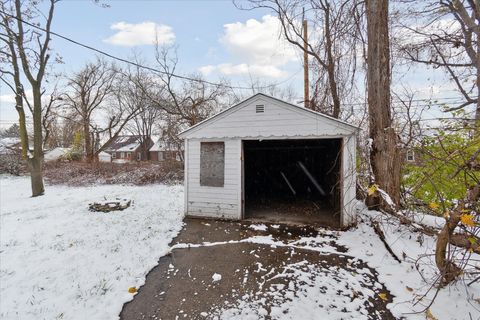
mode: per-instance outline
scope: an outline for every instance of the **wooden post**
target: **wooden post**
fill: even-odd
[[[307,28],[308,28],[307,20],[305,19],[303,20],[303,24],[304,56],[304,107],[307,108],[311,107],[310,106],[309,91],[309,82],[308,61],[308,32]]]

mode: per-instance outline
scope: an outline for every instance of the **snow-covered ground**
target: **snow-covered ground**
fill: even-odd
[[[81,187],[47,186],[45,196],[30,198],[30,183],[28,178],[16,178],[1,176],[0,184],[0,319],[116,319],[124,303],[134,297],[128,291],[129,287],[138,287],[144,283],[146,273],[157,264],[158,258],[169,251],[169,243],[182,227],[183,209],[183,188],[179,186],[152,185],[139,187],[135,186],[112,185]],[[133,200],[132,206],[126,210],[107,213],[88,212],[88,204],[106,198],[112,200],[116,198]]]
[[[183,215],[183,188],[179,186],[152,185],[143,187],[119,185],[110,185],[83,187],[47,186],[46,196],[30,198],[29,178],[0,177],[0,319],[116,319],[124,303],[134,298],[128,289],[142,285],[147,272],[156,265],[158,258],[171,250],[168,244],[181,228]],[[429,281],[434,277],[435,269],[433,260],[434,238],[415,234],[393,221],[387,222],[379,218],[378,213],[367,211],[359,204],[359,214],[366,222],[346,232],[324,231],[322,236],[304,237],[299,240],[283,241],[273,239],[265,224],[254,225],[250,228],[264,234],[237,241],[197,244],[203,246],[241,242],[256,243],[276,247],[287,246],[327,254],[336,253],[351,256],[352,269],[328,268],[306,262],[293,264],[286,261],[282,275],[295,285],[275,288],[268,293],[279,303],[270,309],[272,319],[331,319],[348,318],[363,319],[368,317],[365,306],[369,299],[390,298],[383,295],[378,282],[370,283],[375,290],[366,285],[370,271],[353,267],[362,260],[378,272],[378,280],[383,283],[394,297],[388,307],[395,316],[410,319],[426,319],[427,313],[415,313],[425,309],[435,294],[434,287],[421,302],[414,305],[429,288],[422,276]],[[440,319],[480,319],[480,286],[478,282],[468,286],[464,280],[439,291],[428,315]],[[266,311],[257,297],[245,295],[227,305],[208,311],[207,317],[226,319],[256,319],[263,316]],[[107,213],[88,212],[88,203],[106,198],[133,199],[133,206],[123,211]],[[368,223],[369,218],[380,220],[388,241],[402,263],[393,259]],[[347,253],[337,252],[337,248],[330,245],[333,236],[337,244],[349,248]],[[222,269],[212,276],[212,281],[222,282]],[[414,267],[417,261],[421,273]],[[440,221],[430,219],[438,225]],[[480,260],[476,254],[472,259]],[[339,295],[339,288],[344,294]]]
[[[349,248],[347,253],[363,260],[379,273],[379,280],[384,283],[394,297],[393,301],[388,307],[395,316],[410,319],[449,320],[480,319],[480,285],[478,281],[470,285],[466,285],[475,278],[463,278],[455,283],[438,291],[436,287],[431,287],[432,282],[436,279],[438,270],[436,268],[434,258],[436,239],[432,237],[410,231],[407,226],[399,224],[396,219],[387,219],[379,212],[366,210],[363,204],[359,204],[360,215],[368,223],[362,223],[355,229],[340,233],[338,243]],[[367,221],[371,218],[380,222],[388,242],[394,252],[403,262],[399,263],[393,259]],[[418,214],[415,220],[431,226],[441,226],[444,219]],[[480,255],[471,253],[471,263],[475,262],[480,268]],[[429,305],[433,298],[433,305]]]
[[[305,237],[296,241],[276,241],[269,235],[251,237],[235,242],[246,242],[270,245],[274,247],[284,246],[315,251],[323,254],[336,253],[353,257],[352,265],[361,259],[378,272],[378,279],[391,293],[386,294],[380,290],[373,291],[368,288],[364,275],[370,273],[366,268],[354,271],[335,268],[323,269],[306,261],[302,265],[285,263],[282,275],[289,278],[291,288],[286,288],[280,293],[275,290],[268,292],[275,300],[270,313],[274,319],[369,319],[365,309],[369,298],[378,299],[388,299],[393,297],[393,301],[387,307],[395,317],[407,319],[452,320],[480,319],[480,282],[466,285],[475,278],[463,279],[437,292],[437,288],[431,286],[437,274],[434,260],[435,238],[411,232],[407,227],[375,211],[368,211],[363,204],[358,203],[359,216],[365,221],[347,232],[322,231],[323,236]],[[261,318],[266,311],[261,300],[247,295],[227,305],[213,310],[214,319],[236,320]],[[369,223],[370,218],[379,222],[393,251],[403,262],[398,262],[392,257]],[[346,253],[338,252],[334,246],[329,246],[332,236],[336,238],[336,244],[349,248]],[[480,255],[472,254],[471,261],[476,261],[479,268]],[[264,224],[249,226],[255,230],[265,230]],[[427,219],[438,226],[441,222],[433,217]],[[381,316],[369,314],[376,319],[381,319]],[[205,243],[201,245],[211,246],[217,243]],[[269,281],[279,276],[274,276],[264,280]],[[372,284],[379,289],[378,283]]]

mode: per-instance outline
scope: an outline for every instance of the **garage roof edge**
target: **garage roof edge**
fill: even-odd
[[[302,107],[262,93],[258,93],[232,106],[227,108],[216,114],[196,124],[179,133],[179,138],[184,138],[190,133],[199,129],[203,127],[209,123],[220,118],[221,116],[234,111],[235,109],[251,100],[252,100],[261,96],[275,101],[287,106],[293,107],[302,112],[306,112],[318,116],[323,117],[327,119],[349,127],[357,131],[361,128],[341,120],[337,119],[333,117]]]

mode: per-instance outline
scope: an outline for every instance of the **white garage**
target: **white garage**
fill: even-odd
[[[358,128],[342,121],[262,94],[256,94],[248,99],[221,112],[181,133],[180,137],[185,140],[185,212],[187,216],[277,222],[346,227],[355,221],[354,207],[356,184],[356,136]]]

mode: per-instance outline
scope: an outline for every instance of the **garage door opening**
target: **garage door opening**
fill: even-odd
[[[341,139],[306,139],[302,140],[265,140],[243,141],[244,155],[244,182],[245,218],[250,219],[274,222],[286,222],[340,227],[340,187]]]

